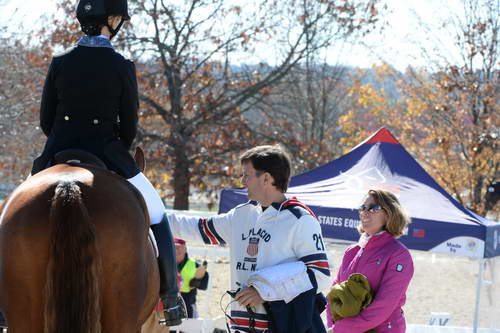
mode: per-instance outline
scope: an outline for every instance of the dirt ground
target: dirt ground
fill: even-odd
[[[450,314],[451,318],[449,326],[471,327],[473,321],[479,261],[461,257],[442,254],[435,254],[419,251],[411,251],[414,261],[415,273],[407,293],[407,302],[404,308],[408,324],[428,324],[432,312],[446,312]],[[208,270],[211,275],[212,290],[208,291],[200,291],[198,295],[198,309],[200,316],[213,318],[223,315],[221,307],[225,308],[229,302],[229,297],[224,293],[229,287],[230,274],[228,257],[210,258],[197,256],[201,260],[206,258],[209,262]],[[481,306],[480,327],[500,328],[500,258],[496,258],[493,265],[488,261],[485,270],[485,279],[492,282],[483,284],[480,302]],[[328,245],[328,253],[332,271],[336,274],[346,245]]]

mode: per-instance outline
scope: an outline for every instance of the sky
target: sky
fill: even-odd
[[[400,70],[404,70],[408,64],[417,65],[424,65],[423,60],[419,57],[420,51],[420,45],[429,45],[434,42],[428,38],[429,35],[424,33],[421,21],[430,26],[436,26],[450,15],[450,10],[460,10],[460,0],[382,0],[388,7],[390,12],[384,16],[387,24],[382,32],[371,34],[360,43],[343,45],[340,50],[338,44],[334,50],[328,50],[325,56],[328,62],[333,64],[337,63],[366,68],[382,61],[389,63]],[[56,10],[54,0],[0,0],[0,25],[6,22],[37,22],[43,16]],[[453,49],[453,42],[450,36],[439,36],[446,45],[450,45],[449,49]],[[17,30],[16,23],[10,23],[10,29]]]

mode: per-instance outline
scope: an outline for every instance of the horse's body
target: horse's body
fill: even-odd
[[[89,166],[84,167],[61,164],[45,170],[29,178],[14,191],[4,204],[0,219],[0,307],[6,316],[10,333],[137,333],[158,302],[159,282],[156,259],[148,239],[149,220],[144,202],[139,193],[123,179],[103,169]]]

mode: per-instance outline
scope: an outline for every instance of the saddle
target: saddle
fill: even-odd
[[[61,164],[64,163],[72,165],[77,164],[87,164],[99,167],[107,170],[107,167],[103,161],[95,155],[86,151],[81,150],[77,149],[68,149],[62,151],[55,154],[51,162],[51,165]]]
[[[62,151],[55,154],[50,164],[50,166],[63,163],[72,165],[81,164],[86,164],[96,166],[108,170],[107,166],[105,164],[100,158],[93,154],[86,151],[81,150],[77,149],[67,149]],[[149,229],[149,239],[152,246],[155,257],[158,258],[159,252],[157,242],[151,229]],[[136,155],[138,158],[140,165],[144,168],[145,163],[144,158],[144,154],[141,148],[137,147],[136,150]],[[0,329],[2,324],[2,314],[0,311]]]

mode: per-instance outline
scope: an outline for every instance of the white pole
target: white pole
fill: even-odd
[[[203,333],[208,333],[209,329],[209,324],[208,322],[212,320],[209,316],[210,301],[212,298],[212,292],[213,294],[212,287],[212,282],[213,276],[209,276],[208,281],[207,290],[205,291],[207,294],[205,298],[205,305],[204,303],[205,308],[204,310],[205,314],[203,324]],[[204,256],[204,260],[207,260],[207,250],[205,250]],[[211,264],[213,268],[213,261],[211,261]]]
[[[475,308],[473,326],[473,333],[477,333],[478,329],[479,321],[479,312],[480,298],[483,279],[484,266],[485,260],[484,258],[480,258],[479,261],[479,268],[477,282],[476,293]]]

